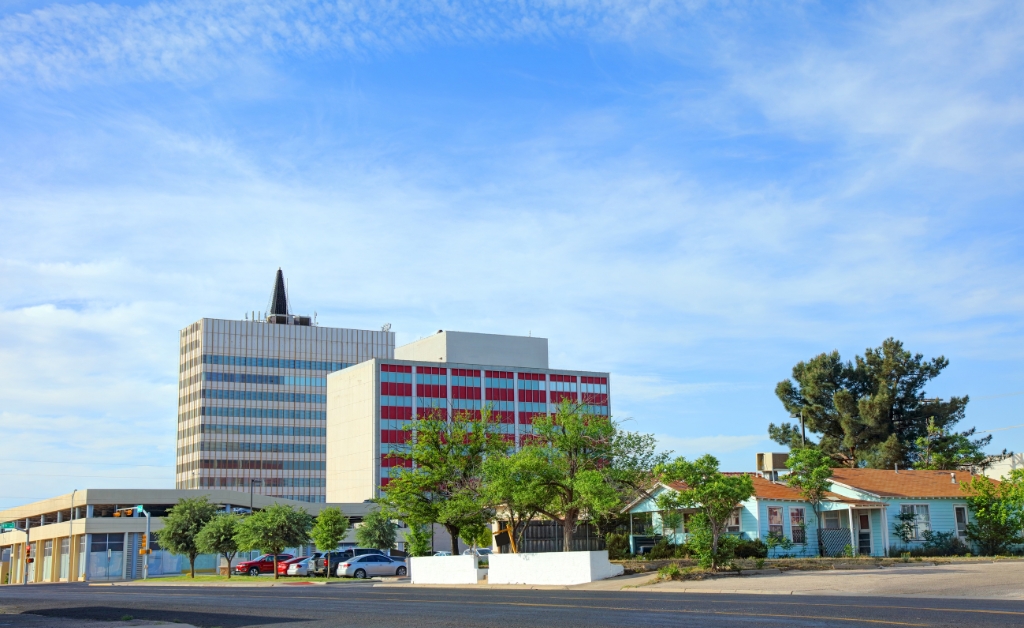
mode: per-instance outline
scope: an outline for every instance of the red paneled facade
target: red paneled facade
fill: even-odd
[[[402,469],[413,467],[409,454],[412,435],[411,420],[413,416],[448,416],[452,413],[467,413],[478,418],[486,405],[498,421],[505,439],[517,445],[532,432],[532,423],[535,418],[553,411],[563,400],[586,403],[594,414],[609,415],[608,374],[559,371],[552,369],[511,369],[507,367],[434,364],[400,360],[379,360],[379,422],[380,486],[385,489],[391,477]]]

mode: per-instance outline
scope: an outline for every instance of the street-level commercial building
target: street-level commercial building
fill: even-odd
[[[162,518],[180,499],[204,496],[227,511],[242,513],[250,511],[250,506],[259,509],[277,503],[304,509],[312,515],[319,513],[325,504],[301,502],[224,490],[118,489],[88,489],[0,511],[0,523],[15,523],[19,529],[0,533],[0,552],[7,560],[1,563],[0,583],[21,584],[26,578],[29,583],[118,580],[142,578],[146,557],[140,554],[146,527],[146,517],[114,517],[116,510],[142,505],[151,516],[151,533],[163,528]],[[152,552],[148,557],[148,576],[153,577],[185,573],[189,567],[187,558],[160,549],[155,535],[149,539]],[[360,521],[373,504],[336,504],[354,523]],[[197,572],[214,573],[222,560],[217,556],[201,555],[197,560]],[[354,544],[354,534],[351,530],[344,543]],[[251,557],[246,554],[236,558],[233,564]],[[26,555],[33,561],[26,565]]]
[[[283,274],[279,268],[267,314],[247,320],[200,319],[180,332],[177,449],[175,488],[211,488],[258,493],[300,501],[322,503],[326,495],[326,378],[329,373],[372,358],[391,358],[394,354],[394,334],[386,329],[379,331],[321,327],[310,317],[291,314]]]
[[[411,467],[409,454],[410,424],[413,418],[438,413],[468,412],[478,416],[485,406],[490,408],[507,440],[518,445],[522,437],[530,432],[535,417],[552,412],[563,399],[584,404],[589,412],[606,416],[610,414],[609,373],[548,368],[547,339],[441,331],[434,335],[395,349],[395,359],[373,359],[327,376],[327,497],[329,501],[357,502],[378,497],[389,482],[393,469]]]

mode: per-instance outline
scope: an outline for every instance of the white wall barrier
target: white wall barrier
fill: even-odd
[[[587,552],[580,551],[566,552],[509,554],[493,554],[489,556],[489,566],[488,583],[496,584],[574,585],[610,578],[623,574],[624,570],[623,566],[610,563],[607,550]]]
[[[415,584],[477,584],[478,580],[487,570],[477,570],[477,557],[470,555],[460,555],[456,556],[444,556],[414,557],[409,559],[411,582]]]

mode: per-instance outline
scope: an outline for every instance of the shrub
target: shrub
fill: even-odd
[[[605,542],[607,550],[609,554],[609,558],[613,560],[621,560],[629,557],[629,540],[627,534],[618,534],[610,533],[605,536]]]
[[[712,533],[708,520],[702,513],[698,513],[690,519],[691,536],[688,544],[692,551],[697,557],[701,567],[707,569],[727,565],[735,555],[735,550],[740,540],[734,535],[724,534],[719,537],[717,551],[713,551]]]
[[[737,544],[735,551],[735,558],[767,558],[768,554],[768,549],[764,542],[759,539],[749,540],[745,539],[741,539]]]
[[[923,533],[925,541],[922,554],[928,556],[959,556],[968,553],[968,548],[954,532],[940,532],[929,530]]]
[[[676,549],[674,545],[670,545],[665,539],[661,539],[653,546],[648,554],[648,557],[653,560],[665,559],[674,557]]]
[[[682,571],[678,565],[674,563],[671,563],[660,568],[658,572],[660,579],[671,579],[679,577],[682,573]]]

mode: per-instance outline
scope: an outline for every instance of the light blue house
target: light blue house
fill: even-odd
[[[822,538],[827,556],[842,554],[849,545],[853,553],[881,556],[887,551],[883,534],[885,503],[859,496],[846,496],[832,491],[820,505],[821,523],[816,518],[811,504],[805,500],[798,490],[754,474],[754,496],[738,505],[725,532],[749,540],[760,539],[764,541],[771,535],[785,538],[792,542],[791,548],[773,550],[772,557],[782,556],[810,557],[818,556],[818,526],[823,525]],[[695,509],[685,510],[682,529],[665,529],[656,501],[661,492],[686,489],[682,483],[659,484],[649,496],[639,499],[627,507],[630,520],[630,545],[632,553],[642,553],[650,549],[659,539],[665,538],[674,543],[683,543],[688,536],[685,521]]]
[[[748,540],[759,539],[765,541],[769,535],[784,536],[794,544],[788,549],[776,549],[771,556],[783,555],[804,557],[818,556],[819,525],[825,555],[834,556],[848,551],[854,555],[887,556],[893,546],[898,551],[920,548],[924,544],[926,530],[952,532],[967,545],[966,528],[971,516],[960,484],[970,482],[974,476],[967,472],[864,469],[836,468],[834,472],[832,490],[820,504],[821,518],[815,518],[813,508],[798,491],[785,485],[784,480],[774,481],[758,475],[753,476],[755,495],[738,505],[726,532]],[[681,530],[665,529],[656,501],[661,492],[686,489],[682,483],[659,484],[649,496],[638,499],[627,507],[630,520],[630,548],[635,553],[645,552],[663,537],[674,543],[684,542],[688,535],[685,522]],[[901,511],[914,513],[913,539],[905,545],[895,535]],[[693,512],[684,510],[684,520]]]
[[[967,525],[972,519],[966,500],[968,494],[961,489],[961,484],[970,482],[975,476],[965,471],[858,469],[836,468],[833,475],[833,492],[849,498],[878,501],[886,503],[885,518],[882,522],[886,548],[896,546],[898,550],[919,548],[924,544],[926,531],[953,532],[964,544],[969,546],[966,535]],[[915,515],[913,523],[913,539],[902,548],[903,542],[893,534],[900,522],[897,516],[902,512],[909,512]]]

